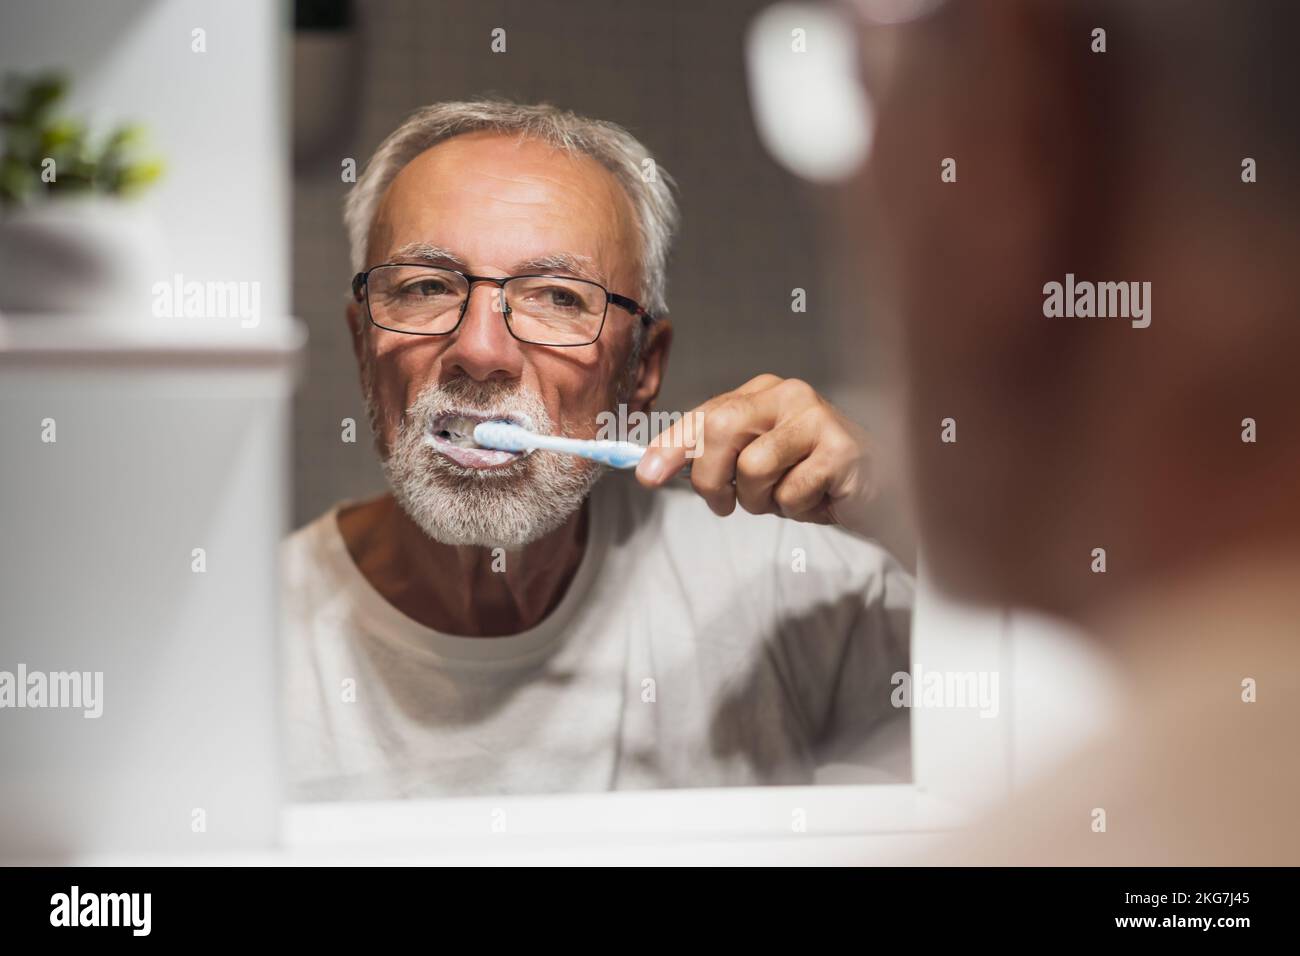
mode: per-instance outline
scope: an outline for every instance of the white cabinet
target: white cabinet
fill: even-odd
[[[0,328],[0,682],[7,672],[12,693],[0,715],[0,857],[43,857],[61,851],[207,849],[271,846],[276,835],[281,770],[276,633],[277,547],[288,523],[289,400],[303,334],[300,325],[286,320],[216,338],[154,338],[148,342],[97,333],[86,320],[30,318]],[[44,702],[37,690],[46,674]]]

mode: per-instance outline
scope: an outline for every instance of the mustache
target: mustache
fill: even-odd
[[[465,377],[429,386],[422,390],[407,413],[408,425],[425,426],[438,417],[451,413],[475,413],[486,417],[499,416],[520,419],[538,428],[548,428],[553,424],[540,398],[536,393],[521,386],[498,382],[481,382]]]

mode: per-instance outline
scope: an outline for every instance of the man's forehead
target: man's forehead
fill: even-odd
[[[581,277],[600,277],[603,270],[594,256],[565,251],[557,251],[531,255],[515,261],[507,267],[510,274],[522,274],[531,272],[566,273]],[[392,261],[410,263],[422,263],[456,269],[462,271],[471,271],[474,264],[455,249],[425,241],[416,241],[401,245],[390,252],[389,256]]]
[[[371,234],[373,252],[391,257],[404,251],[419,259],[431,259],[430,249],[448,260],[479,253],[480,241],[498,245],[520,259],[567,255],[576,260],[593,260],[635,248],[636,232],[627,196],[611,172],[590,156],[565,152],[534,139],[494,133],[475,133],[458,136],[425,150],[400,171],[386,191],[376,215]]]

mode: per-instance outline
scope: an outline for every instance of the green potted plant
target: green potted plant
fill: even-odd
[[[126,315],[148,307],[160,240],[153,223],[130,200],[157,179],[163,170],[159,160],[142,154],[143,131],[136,125],[120,125],[99,138],[91,135],[85,122],[59,115],[58,108],[68,89],[68,80],[57,72],[30,77],[9,75],[4,79],[0,116],[0,312],[9,317],[34,313]]]

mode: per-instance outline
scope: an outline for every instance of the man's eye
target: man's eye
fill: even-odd
[[[403,286],[400,290],[401,295],[420,297],[429,297],[442,296],[448,294],[449,290],[446,284],[439,280],[419,280]]]
[[[541,317],[564,318],[590,314],[594,311],[591,299],[583,290],[563,281],[547,282],[524,279],[519,282],[517,287],[512,285],[506,292],[507,299],[521,314]]]

